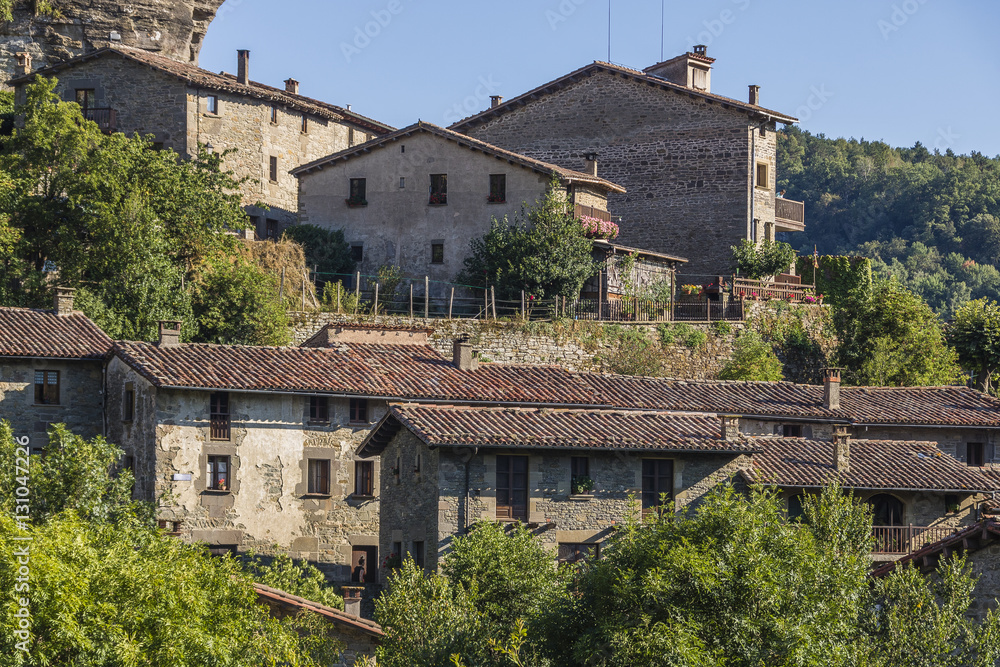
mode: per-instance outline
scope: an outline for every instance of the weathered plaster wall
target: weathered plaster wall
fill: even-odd
[[[0,362],[0,418],[10,422],[16,436],[30,436],[32,448],[43,448],[48,442],[46,434],[49,424],[64,423],[73,433],[89,438],[103,433],[103,385],[102,362],[47,360],[40,359],[26,360],[3,358]],[[35,405],[34,373],[40,370],[60,372],[60,405]]]
[[[668,91],[607,72],[599,72],[550,94],[544,95],[488,121],[466,129],[470,135],[496,145],[569,168],[584,169],[584,154],[597,151],[600,175],[627,188],[627,194],[610,196],[609,209],[622,217],[620,243],[690,258],[685,273],[712,275],[729,270],[732,245],[749,236],[750,180],[750,122],[746,114],[681,93]],[[773,186],[761,202],[770,197],[772,203],[760,206],[755,214],[764,223],[773,222]],[[757,141],[759,156],[773,151],[774,131]]]

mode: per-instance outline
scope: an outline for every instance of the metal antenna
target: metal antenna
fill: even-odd
[[[664,51],[665,29],[665,0],[661,0],[661,43],[660,62],[664,61]]]
[[[612,0],[608,0],[608,62],[611,63],[611,30],[612,8]]]

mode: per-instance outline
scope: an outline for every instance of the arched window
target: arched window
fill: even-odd
[[[886,494],[877,494],[866,501],[871,505],[873,512],[873,525],[878,526],[900,526],[905,525],[903,521],[904,513],[904,507],[903,502],[893,496]]]

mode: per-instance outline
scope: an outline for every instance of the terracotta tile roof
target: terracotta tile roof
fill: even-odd
[[[282,104],[294,109],[320,117],[335,120],[343,119],[377,134],[393,131],[392,127],[344,108],[263,84],[251,81],[246,85],[239,83],[235,76],[225,73],[216,74],[190,63],[183,63],[152,52],[125,46],[111,46],[35,71],[28,75],[9,80],[8,85],[12,86],[30,81],[36,76],[54,76],[61,70],[70,68],[78,63],[110,54],[121,56],[178,78],[192,85],[246,96]]]
[[[366,439],[359,450],[365,455],[379,454],[387,440],[378,430],[391,419],[398,422],[387,426],[393,433],[402,425],[430,446],[472,446],[483,447],[678,452],[746,453],[757,449],[749,439],[729,441],[721,439],[721,424],[717,417],[678,415],[655,412],[532,408],[502,408],[459,406],[434,406],[407,404],[392,404],[390,413]]]
[[[421,120],[417,123],[388,134],[380,136],[367,142],[301,166],[291,171],[293,175],[299,176],[333,163],[369,153],[372,149],[385,147],[402,138],[418,133],[427,133],[472,149],[477,150],[508,162],[515,163],[523,167],[561,178],[567,182],[579,182],[593,184],[614,192],[624,193],[625,189],[619,185],[593,175],[568,169],[519,154]]]
[[[32,357],[74,359],[101,359],[111,351],[113,342],[97,325],[80,313],[60,317],[51,311],[10,308],[0,308],[0,356],[15,357]]]
[[[347,627],[375,637],[385,636],[382,627],[377,623],[345,612],[256,582],[254,586],[259,599],[265,602],[277,604],[290,609],[310,611],[324,617],[335,624]]]
[[[540,96],[545,95],[572,84],[580,79],[601,72],[610,72],[628,76],[643,83],[657,85],[666,90],[670,90],[701,98],[757,116],[764,115],[775,121],[785,123],[795,123],[798,119],[776,111],[723,96],[693,89],[641,71],[620,65],[601,61],[592,63],[491,108],[457,122],[449,128],[461,131],[523,105]]]
[[[581,375],[594,389],[601,402],[617,406],[630,405],[638,408],[692,411],[727,412],[750,415],[837,420],[862,424],[946,424],[968,426],[1000,427],[1000,400],[967,387],[841,387],[840,410],[833,411],[823,408],[823,386],[788,383],[679,380],[595,374]]]
[[[845,486],[853,488],[876,489],[956,491],[991,491],[1000,489],[994,480],[939,450],[935,443],[902,441],[854,440],[850,441],[849,472],[839,472],[835,469],[834,442],[775,437],[754,439],[761,453],[755,455],[752,468],[744,473],[750,481],[793,487],[821,487],[837,476]]]

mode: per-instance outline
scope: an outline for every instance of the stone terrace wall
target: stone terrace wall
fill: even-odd
[[[416,326],[434,328],[430,343],[442,354],[450,358],[453,340],[461,336],[469,336],[483,358],[492,362],[507,364],[556,364],[572,370],[589,371],[609,370],[608,360],[616,351],[622,334],[629,328],[641,329],[652,341],[658,340],[657,325],[606,325],[598,323],[569,320],[553,322],[530,322],[430,319],[411,319],[403,317],[337,315],[332,313],[300,313],[295,315],[293,338],[295,345],[301,344],[328,323],[372,322],[394,326]],[[789,317],[790,309],[779,313],[775,307],[757,303],[750,311],[748,323],[730,323],[730,333],[719,333],[712,324],[691,324],[692,328],[706,333],[705,343],[693,348],[678,340],[663,348],[662,376],[695,379],[713,379],[732,356],[734,340],[744,326],[774,328],[773,321]],[[786,364],[786,379],[805,382],[819,382],[819,370],[826,361],[812,351],[779,349],[779,358]],[[807,329],[820,331],[826,311],[815,307],[803,307],[803,320]],[[825,356],[831,352],[832,341],[815,335],[817,348]]]

